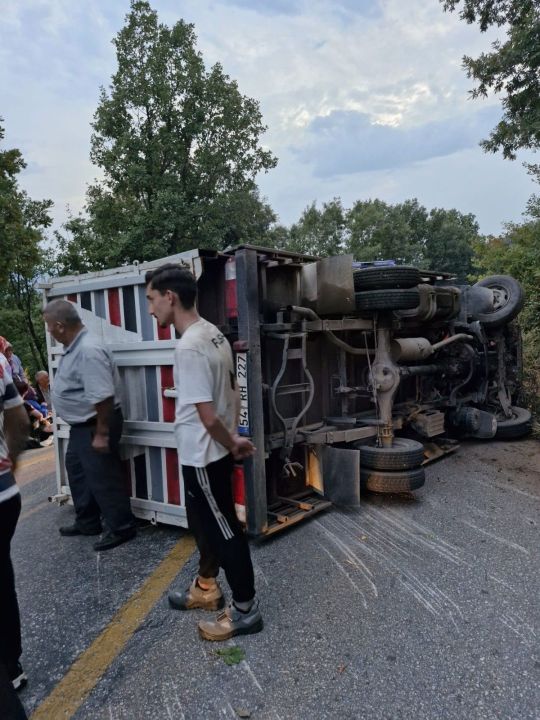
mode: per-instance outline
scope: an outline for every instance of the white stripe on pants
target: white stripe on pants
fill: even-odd
[[[205,495],[211,510],[222,533],[226,540],[232,539],[234,535],[227,520],[221,512],[212,493],[208,476],[206,469],[204,468],[194,467],[198,482]]]

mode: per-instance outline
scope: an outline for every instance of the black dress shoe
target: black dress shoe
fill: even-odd
[[[95,551],[102,551],[114,548],[132,539],[136,536],[136,528],[128,528],[130,529],[115,533],[110,531],[105,533],[101,539],[93,545]]]
[[[59,533],[63,536],[74,536],[83,535],[90,536],[97,535],[101,534],[102,530],[101,526],[91,529],[84,529],[79,526],[75,522],[75,524],[67,526],[63,526],[59,528]]]

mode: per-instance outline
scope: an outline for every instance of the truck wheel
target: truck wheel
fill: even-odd
[[[424,449],[422,443],[412,439],[394,437],[392,447],[378,447],[374,445],[355,443],[355,447],[360,451],[360,459],[361,467],[377,470],[406,470],[417,468],[422,464],[424,457]]]
[[[495,275],[486,278],[476,283],[473,287],[486,287],[495,292],[495,301],[493,310],[485,313],[479,313],[474,317],[488,327],[498,327],[506,324],[516,317],[522,309],[524,302],[524,292],[519,282],[512,277],[503,275]]]
[[[425,473],[424,468],[418,468],[405,471],[386,471],[367,469],[360,469],[360,486],[362,491],[366,490],[381,493],[400,493],[418,489],[424,485],[425,481]]]
[[[356,310],[369,310],[373,311],[380,310],[396,310],[416,308],[419,304],[420,299],[418,290],[415,288],[397,289],[375,290],[355,293]]]
[[[417,268],[406,266],[392,266],[390,267],[371,267],[357,270],[353,272],[355,290],[360,291],[377,289],[398,288],[413,288],[421,282],[421,277],[420,272]]]
[[[497,424],[496,439],[513,439],[523,437],[531,432],[532,428],[532,416],[530,411],[526,409],[518,407],[512,407],[512,418],[497,419]]]

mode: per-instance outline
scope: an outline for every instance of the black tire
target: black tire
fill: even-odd
[[[530,411],[526,409],[518,407],[512,407],[513,418],[497,419],[497,429],[495,439],[513,439],[523,437],[529,434],[532,430],[532,415]]]
[[[493,311],[485,313],[479,313],[474,317],[488,327],[499,327],[508,323],[516,317],[522,309],[524,302],[524,292],[519,282],[511,276],[501,275],[496,275],[485,278],[474,285],[476,286],[486,287],[497,292],[497,304]]]
[[[370,267],[353,271],[355,291],[361,291],[378,289],[401,288],[413,288],[421,282],[421,277],[420,272],[417,268],[406,266],[391,266],[389,267]]]
[[[361,442],[355,443],[355,447],[360,450],[360,459],[361,467],[376,470],[406,470],[417,468],[422,464],[424,457],[424,449],[422,443],[408,438],[394,437],[392,447],[378,447],[371,444],[361,444]]]
[[[357,310],[368,310],[372,311],[381,310],[396,310],[416,308],[419,304],[420,299],[418,290],[415,288],[397,289],[377,290],[355,293],[356,306]]]
[[[360,484],[361,490],[382,493],[397,493],[406,492],[417,489],[423,486],[425,482],[425,472],[423,467],[404,471],[388,471],[365,469],[360,469]]]

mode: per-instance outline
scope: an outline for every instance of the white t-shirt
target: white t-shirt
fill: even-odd
[[[203,402],[213,402],[217,416],[231,433],[236,431],[236,384],[232,351],[229,342],[215,326],[201,318],[185,330],[175,349],[174,372],[174,379],[177,392],[175,421],[175,432],[181,465],[203,467],[226,456],[229,451],[224,446],[212,439],[200,420],[195,404]]]

